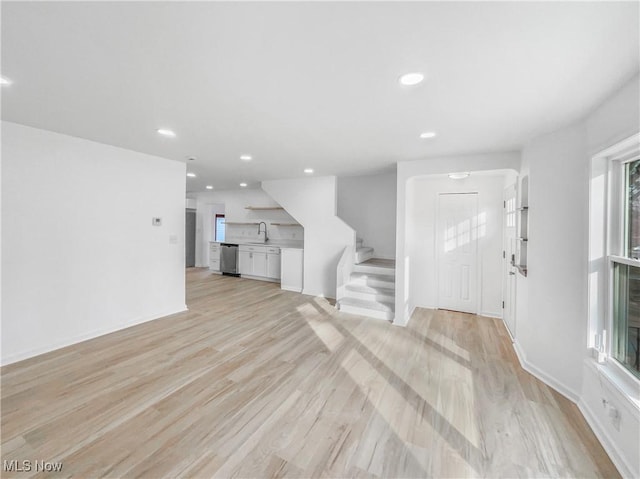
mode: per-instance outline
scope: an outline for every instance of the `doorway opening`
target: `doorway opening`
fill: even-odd
[[[186,268],[195,267],[196,257],[196,209],[186,208],[185,229],[185,264]]]

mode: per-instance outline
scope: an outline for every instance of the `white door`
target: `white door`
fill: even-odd
[[[515,311],[516,289],[516,270],[513,264],[515,260],[517,252],[517,244],[516,221],[517,214],[516,205],[516,186],[515,184],[505,189],[504,194],[503,223],[504,227],[503,254],[503,269],[504,273],[503,290],[503,319],[512,337],[515,338],[516,334],[516,316]]]
[[[439,194],[437,239],[438,257],[438,308],[471,313],[477,313],[477,245],[480,225],[478,220],[477,203],[477,193],[467,194]]]

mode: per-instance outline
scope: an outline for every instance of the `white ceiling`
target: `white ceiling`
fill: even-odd
[[[193,155],[198,159],[188,165],[199,177],[186,180],[190,191],[204,190],[206,183],[219,188],[236,188],[239,182],[303,176],[302,168],[313,167],[318,175],[348,175],[392,169],[396,162],[442,155],[519,149],[527,140],[578,119],[639,71],[639,4],[601,2],[464,3],[460,2],[251,3],[157,2],[17,3],[2,1],[2,74],[15,82],[2,90],[2,119],[182,161]],[[402,72],[424,71],[428,79],[418,87],[403,87],[396,81]],[[159,137],[154,130],[164,126],[178,133],[175,139]],[[419,134],[432,129],[439,134],[434,140],[420,140]],[[250,163],[240,162],[239,155],[247,153],[256,158]]]

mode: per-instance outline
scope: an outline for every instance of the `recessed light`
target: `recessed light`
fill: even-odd
[[[399,78],[399,82],[403,85],[407,86],[411,86],[416,85],[420,83],[424,80],[424,74],[417,72],[412,72],[403,75]]]
[[[239,184],[239,186],[245,188],[243,187],[247,187],[247,183],[243,182]]]
[[[314,171],[314,170],[310,168],[306,168],[305,170],[304,168],[304,173],[308,174],[312,174]]]
[[[0,85],[7,86],[11,85],[13,82],[9,79],[3,76],[0,76]]]
[[[436,135],[436,133],[431,131],[432,132],[424,132],[420,134],[420,138],[425,139],[434,138]]]
[[[196,174],[192,172],[188,172],[186,175],[188,176],[186,177],[195,178],[196,176]]]
[[[175,132],[169,129],[168,129],[161,128],[156,130],[158,134],[168,137],[174,137],[176,136]]]
[[[211,190],[213,189],[213,186],[212,185],[208,185],[207,184],[206,189]]]
[[[248,155],[244,154],[246,155],[241,155],[240,158],[243,161],[251,161],[253,159],[251,155]]]
[[[466,178],[470,176],[470,173],[468,172],[459,172],[455,173],[451,173],[447,176],[451,179],[462,179]]]

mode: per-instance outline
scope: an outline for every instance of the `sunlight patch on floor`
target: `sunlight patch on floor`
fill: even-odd
[[[452,339],[441,334],[436,332],[430,332],[429,339],[451,353],[451,354],[460,358],[465,362],[470,362],[471,358],[469,352],[465,349],[457,345]]]
[[[444,433],[444,429],[453,428],[458,432],[453,435],[466,444],[450,444],[446,453],[446,457],[458,464],[467,462],[456,447],[477,449],[479,445],[479,436],[475,421],[467,416],[457,416],[454,412],[460,408],[452,401],[441,401],[436,405],[426,402],[423,414],[430,415],[426,420],[418,423],[414,420],[416,407],[415,401],[410,402],[377,370],[357,350],[352,350],[340,364],[362,391],[395,435],[401,440],[412,445],[413,455],[415,459],[425,471],[429,469],[432,458],[428,448],[430,439],[439,435],[446,439],[451,435]],[[471,380],[469,371],[465,368],[460,368],[470,376],[466,379]],[[473,404],[469,404],[468,411],[473,411]],[[463,396],[468,396],[470,391],[465,391]],[[433,424],[438,424],[438,429],[434,429]]]
[[[297,307],[297,309],[306,322],[316,335],[332,353],[341,344],[345,337],[329,322],[330,321],[317,319],[317,311],[311,304],[304,304]]]

